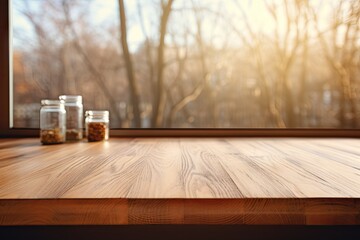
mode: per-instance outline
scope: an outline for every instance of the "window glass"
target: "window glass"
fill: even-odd
[[[62,94],[83,96],[85,110],[110,110],[111,128],[358,128],[360,124],[359,115],[360,47],[360,0],[255,0],[251,1],[235,0],[76,0],[12,0],[13,53],[13,118],[15,127],[35,128],[39,126],[40,99],[53,99]]]

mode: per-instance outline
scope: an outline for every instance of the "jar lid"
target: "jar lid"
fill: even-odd
[[[82,102],[82,96],[78,95],[61,95],[60,94],[59,99],[65,101],[65,103],[77,103],[81,104]]]
[[[88,116],[91,117],[107,117],[108,119],[109,115],[109,111],[103,110],[105,111],[99,110],[89,110],[85,112],[85,116],[88,117]]]
[[[62,106],[64,105],[64,101],[62,100],[45,99],[44,99],[42,100],[41,101],[41,105],[44,106]]]

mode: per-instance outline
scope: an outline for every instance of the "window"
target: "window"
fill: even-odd
[[[62,94],[79,94],[83,96],[85,109],[110,109],[112,128],[127,129],[137,128],[212,129],[298,129],[310,128],[337,129],[358,129],[360,124],[359,116],[360,36],[359,24],[360,2],[355,0],[305,1],[287,1],[277,0],[259,1],[181,0],[155,1],[137,0],[133,1],[99,0],[88,1],[50,0],[12,0],[13,46],[12,50],[13,98],[13,128],[38,128],[39,101],[44,98],[56,98]]]

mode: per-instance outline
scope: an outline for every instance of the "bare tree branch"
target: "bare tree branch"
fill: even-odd
[[[107,97],[110,104],[110,108],[112,113],[115,117],[120,126],[122,121],[120,114],[116,106],[117,106],[116,101],[112,96],[112,95],[105,83],[105,78],[101,72],[99,72],[88,56],[86,52],[80,44],[80,41],[77,33],[75,30],[72,20],[70,16],[70,11],[67,0],[63,0],[62,4],[63,8],[64,15],[66,19],[67,26],[70,30],[73,36],[74,40],[73,42],[74,46],[78,52],[82,57],[84,62],[93,76],[96,83],[100,88],[103,92],[106,97]]]
[[[141,127],[140,104],[140,99],[136,82],[134,74],[133,65],[127,42],[127,33],[126,18],[124,2],[123,0],[118,0],[119,7],[120,23],[120,27],[121,43],[123,51],[124,60],[125,62],[128,79],[132,108],[133,109],[134,121],[135,127],[139,128]]]
[[[157,86],[155,94],[155,100],[153,106],[152,127],[161,127],[163,124],[164,111],[166,102],[165,104],[166,97],[165,99],[164,82],[163,76],[164,66],[164,60],[165,42],[165,38],[167,27],[168,22],[174,0],[168,0],[166,3],[162,0],[162,14],[160,22],[160,34],[158,50],[157,57]]]

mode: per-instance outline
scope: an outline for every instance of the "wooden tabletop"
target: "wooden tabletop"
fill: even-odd
[[[105,224],[163,224],[167,223],[182,224],[324,224],[360,224],[360,140],[354,139],[239,138],[113,138],[106,142],[91,143],[83,142],[46,146],[42,146],[38,139],[0,139],[0,225]]]

